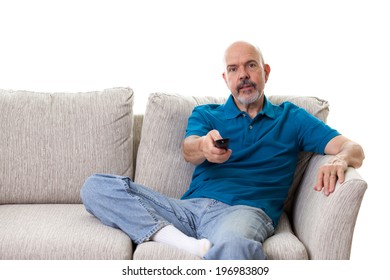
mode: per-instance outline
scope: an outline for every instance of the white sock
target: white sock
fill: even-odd
[[[185,250],[191,253],[200,257],[203,257],[212,246],[211,242],[207,239],[200,239],[200,240],[187,236],[172,225],[169,225],[164,227],[154,234],[150,239],[154,241],[164,243],[176,247],[176,248]]]

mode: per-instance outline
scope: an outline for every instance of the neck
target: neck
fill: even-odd
[[[258,100],[254,102],[249,104],[245,104],[241,103],[237,100],[235,100],[236,106],[242,111],[246,112],[252,119],[255,118],[258,113],[263,109],[264,103],[264,95],[262,95]]]

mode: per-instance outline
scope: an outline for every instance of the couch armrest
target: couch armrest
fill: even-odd
[[[292,218],[293,228],[297,236],[304,244],[308,252],[310,259],[349,259],[350,257],[353,233],[360,206],[365,192],[367,188],[367,184],[361,177],[354,168],[348,168],[346,175],[345,182],[342,184],[337,183],[335,192],[327,198],[322,192],[318,192],[313,189],[315,184],[318,168],[330,160],[330,156],[314,155],[308,165],[301,183],[297,191],[296,198],[293,207]]]
[[[263,248],[265,254],[269,260],[308,260],[308,255],[304,245],[302,243],[294,234],[291,227],[288,217],[286,213],[282,213],[277,227],[274,235],[268,238],[263,244]]]

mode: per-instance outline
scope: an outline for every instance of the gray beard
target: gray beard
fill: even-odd
[[[261,98],[261,94],[257,91],[257,94],[250,99],[242,98],[241,96],[237,96],[239,97],[237,98],[240,103],[244,105],[249,105],[254,103],[260,99]]]

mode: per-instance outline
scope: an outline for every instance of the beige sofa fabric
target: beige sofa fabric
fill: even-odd
[[[0,259],[104,259],[131,259],[133,250],[132,243],[128,236],[118,229],[111,228],[104,225],[94,217],[85,211],[83,205],[79,204],[17,204],[15,205],[0,205]]]
[[[0,109],[2,113],[0,123],[0,259],[132,259],[133,245],[129,237],[120,230],[105,226],[94,217],[85,211],[80,199],[80,189],[86,178],[96,172],[121,174],[133,176],[133,147],[132,122],[133,91],[128,88],[115,88],[102,91],[79,93],[42,93],[23,91],[10,91],[0,90]]]
[[[93,173],[112,173],[132,176],[133,172],[132,108],[133,102],[133,91],[128,88],[115,88],[97,92],[75,93],[42,93],[22,91],[12,91],[0,90],[0,111],[2,115],[0,119],[0,204],[13,203],[80,203],[79,191],[85,179]]]
[[[314,155],[306,170],[300,187],[296,195],[296,201],[293,208],[293,212],[294,230],[297,236],[305,245],[310,259],[349,259],[354,228],[361,203],[365,192],[367,188],[367,184],[361,177],[355,169],[349,168],[346,173],[345,183],[341,184],[337,183],[335,192],[328,197],[318,192],[312,190],[314,185],[318,168],[330,160],[329,156]]]
[[[264,242],[263,247],[265,253],[268,259],[273,260],[308,260],[308,254],[305,247],[295,235],[292,229],[287,214],[283,213],[280,219],[274,235],[269,238]]]
[[[136,246],[137,248],[134,253],[133,258],[135,260],[201,260],[201,258],[195,255],[191,254],[184,250],[181,250],[171,246],[165,244],[152,241],[149,241]]]

